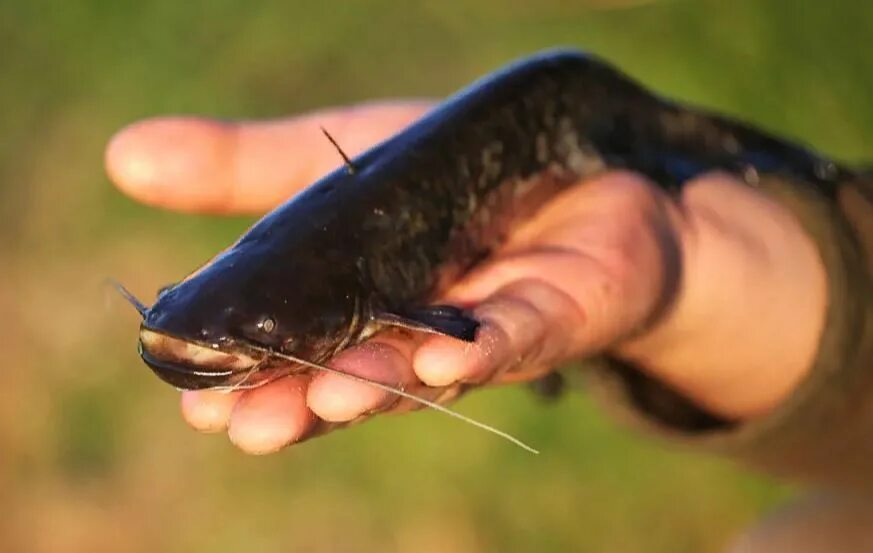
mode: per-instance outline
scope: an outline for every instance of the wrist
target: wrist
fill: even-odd
[[[791,212],[777,202],[724,176],[714,175],[689,184],[682,199],[684,216],[677,229],[682,249],[682,281],[673,306],[649,332],[620,347],[618,354],[675,390],[706,411],[729,420],[747,420],[768,413],[785,400],[808,373],[814,361],[824,324],[827,300],[825,269],[815,244]]]

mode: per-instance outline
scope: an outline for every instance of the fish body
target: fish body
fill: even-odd
[[[836,182],[852,175],[851,171],[806,149],[728,119],[658,98],[608,64],[582,52],[550,51],[516,62],[458,92],[416,123],[328,175],[264,217],[228,249],[176,285],[163,289],[153,306],[144,310],[139,349],[145,362],[164,380],[181,389],[253,387],[291,372],[312,370],[273,357],[275,351],[319,364],[386,325],[396,324],[473,340],[476,324],[462,309],[430,305],[440,293],[501,244],[511,229],[568,186],[607,170],[625,169],[641,173],[668,190],[677,190],[694,175],[717,169],[728,171],[752,185],[761,174],[785,175],[832,195]]]

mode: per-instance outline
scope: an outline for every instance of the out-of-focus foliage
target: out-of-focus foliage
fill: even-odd
[[[196,436],[178,419],[176,394],[151,375],[135,356],[136,317],[127,307],[108,299],[100,283],[111,274],[142,294],[179,277],[233,239],[250,220],[183,216],[150,210],[125,199],[110,186],[102,171],[102,149],[113,131],[139,118],[164,113],[195,113],[226,117],[270,117],[324,105],[385,96],[443,95],[512,58],[546,47],[567,44],[595,51],[663,93],[733,114],[850,160],[873,157],[873,42],[873,4],[864,0],[598,1],[583,4],[558,1],[360,2],[104,1],[6,0],[0,4],[0,334],[4,366],[0,374],[0,550],[45,552],[90,551],[359,551],[548,551],[717,552],[728,538],[791,492],[721,461],[678,450],[617,428],[579,393],[554,406],[542,405],[520,388],[473,394],[459,408],[526,438],[545,452],[537,458],[430,412],[387,418],[265,458],[243,457],[220,436]]]

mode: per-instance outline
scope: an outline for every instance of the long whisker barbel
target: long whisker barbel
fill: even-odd
[[[244,377],[238,382],[227,388],[226,392],[233,392],[242,389],[245,384],[251,377],[254,374],[259,370],[267,363],[268,357],[265,357],[253,365],[247,371]]]
[[[252,347],[256,350],[266,354],[310,367],[368,385],[389,393],[405,398],[460,420],[473,426],[502,438],[531,453],[540,454],[538,450],[509,434],[494,427],[473,419],[437,403],[383,383],[360,376],[348,373],[323,365],[305,360],[294,356],[264,348]]]
[[[116,289],[138,312],[142,318],[145,318],[148,310],[148,307],[140,301],[118,281],[108,277],[105,281],[108,285]]]

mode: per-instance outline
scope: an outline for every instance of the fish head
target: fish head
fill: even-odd
[[[160,378],[180,389],[235,389],[255,387],[285,375],[306,369],[270,355],[275,352],[316,363],[323,362],[353,340],[364,318],[354,275],[344,273],[322,256],[312,255],[280,263],[271,263],[268,256],[254,256],[239,248],[233,248],[178,284],[163,288],[153,306],[145,310],[139,341],[140,355]]]

